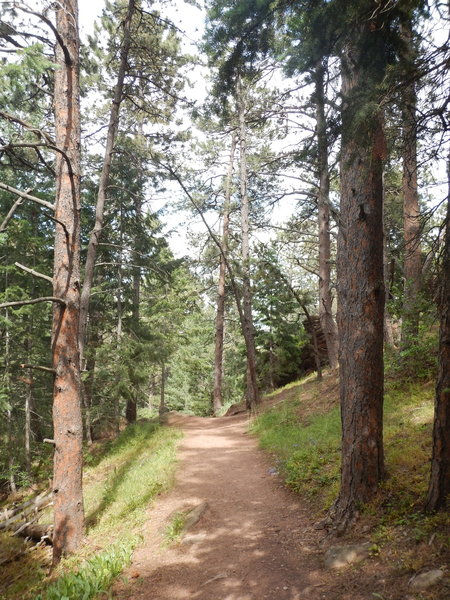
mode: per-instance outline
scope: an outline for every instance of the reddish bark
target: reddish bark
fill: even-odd
[[[75,551],[82,540],[84,533],[84,515],[82,491],[82,424],[78,338],[80,295],[80,198],[79,191],[80,169],[79,62],[78,8],[77,0],[62,0],[56,7],[56,24],[60,39],[56,47],[56,61],[54,103],[56,144],[59,150],[56,160],[56,192],[55,215],[57,221],[55,237],[53,294],[66,304],[54,306],[52,350],[54,375],[53,412],[54,436],[55,445],[53,486],[54,508],[54,536],[53,559],[56,564],[62,555]]]
[[[384,473],[382,425],[383,403],[383,339],[384,307],[383,246],[383,187],[382,176],[385,145],[380,112],[363,121],[360,115],[370,89],[376,102],[377,86],[384,73],[384,50],[380,39],[382,27],[373,29],[368,22],[353,28],[344,48],[342,59],[343,128],[341,162],[341,225],[338,242],[338,317],[340,360],[340,388],[342,431],[342,460],[340,493],[334,508],[333,519],[338,530],[345,530],[355,517],[359,506],[372,498]],[[370,63],[362,58],[363,52],[372,57]],[[380,70],[378,76],[374,75],[375,64]]]
[[[414,81],[404,87],[402,97],[403,151],[403,176],[402,180],[403,196],[404,250],[404,296],[403,309],[402,348],[409,348],[416,341],[419,330],[419,309],[422,267],[420,236],[420,215],[417,176],[417,125],[416,118],[417,96]],[[413,34],[410,21],[402,23],[401,32],[405,47],[403,61],[409,71],[413,66],[414,59]]]

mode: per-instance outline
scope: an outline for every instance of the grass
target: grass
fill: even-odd
[[[79,553],[63,561],[50,578],[45,574],[48,567],[48,551],[43,550],[33,551],[31,563],[21,561],[12,566],[14,577],[4,573],[0,585],[0,596],[6,600],[88,600],[107,590],[129,561],[133,549],[140,541],[140,531],[147,517],[146,509],[154,498],[163,491],[169,489],[173,481],[177,444],[181,434],[178,430],[159,426],[153,423],[139,423],[129,427],[114,441],[95,449],[94,453],[87,455],[84,479],[84,490],[87,531],[86,542]],[[43,521],[50,520],[50,514]]]
[[[185,527],[187,512],[189,511],[179,511],[174,514],[170,520],[169,524],[168,524],[164,533],[165,540],[166,546],[174,543],[178,543],[181,539]]]
[[[390,379],[386,382],[384,425],[384,440],[387,476],[373,502],[365,507],[360,522],[361,530],[371,531],[371,541],[389,556],[393,567],[410,574],[433,564],[443,564],[450,551],[450,515],[445,512],[429,516],[422,511],[428,484],[431,452],[434,405],[434,380],[429,379]],[[280,390],[268,398],[269,408],[257,417],[251,429],[259,438],[261,446],[273,455],[275,467],[290,488],[311,500],[311,509],[320,518],[334,501],[339,491],[341,426],[339,413],[337,377],[327,374],[322,382],[303,380],[290,385],[289,389]]]
[[[277,402],[277,396],[272,393],[269,397],[275,402],[271,409],[260,415],[253,424],[252,431],[259,436],[261,446],[273,454],[276,462],[276,469],[283,476],[288,487],[307,496],[320,499],[320,508],[328,508],[336,496],[339,479],[340,416],[334,397],[331,402],[322,392],[330,381],[316,382],[310,376],[286,387],[278,395],[282,398]]]

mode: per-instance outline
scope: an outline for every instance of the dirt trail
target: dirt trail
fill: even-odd
[[[171,492],[160,499],[150,512],[143,545],[134,553],[132,565],[125,574],[127,579],[115,586],[114,597],[123,600],[299,600],[324,598],[320,577],[321,573],[319,553],[313,542],[315,536],[304,508],[295,497],[283,488],[252,436],[247,435],[247,418],[237,416],[217,419],[178,417],[171,424],[182,428],[186,435],[180,449],[176,485]],[[169,547],[163,545],[163,531],[173,513],[197,506],[205,500],[209,506],[198,523],[187,533],[183,542]]]

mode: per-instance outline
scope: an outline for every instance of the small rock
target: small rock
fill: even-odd
[[[221,579],[225,579],[228,577],[227,573],[221,573],[217,575],[208,580],[201,585],[201,587],[205,586],[217,580]]]
[[[181,543],[186,545],[189,544],[193,544],[202,541],[207,537],[206,533],[199,533],[195,534],[188,534],[184,536]]]
[[[183,530],[186,531],[193,527],[200,519],[208,507],[208,502],[203,502],[193,509],[186,515]]]
[[[427,589],[438,583],[444,576],[444,570],[436,569],[422,573],[413,577],[409,582],[410,586],[414,589],[418,589],[423,590]]]
[[[352,564],[359,562],[367,558],[371,544],[367,542],[362,544],[355,544],[346,546],[332,547],[326,552],[324,559],[325,567],[329,569],[340,569]]]

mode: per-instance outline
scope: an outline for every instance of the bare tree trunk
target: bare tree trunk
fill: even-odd
[[[122,205],[120,211],[120,231],[119,244],[121,249],[119,253],[118,270],[117,299],[117,315],[116,336],[118,349],[120,347],[122,336],[123,317],[122,294],[122,261],[123,257],[122,253],[123,241],[123,220]],[[116,391],[114,399],[115,404],[114,408],[117,434],[120,432],[120,396]],[[128,407],[128,403],[127,401],[126,410],[126,416],[128,423],[133,422],[133,413],[127,413]]]
[[[217,305],[215,327],[215,351],[213,405],[214,414],[218,414],[223,404],[222,392],[223,370],[224,326],[225,320],[225,288],[226,266],[225,258],[228,253],[229,221],[230,217],[230,205],[232,189],[232,181],[234,158],[237,142],[237,135],[234,131],[232,136],[227,176],[226,177],[223,213],[222,236],[222,251],[220,257]]]
[[[96,327],[93,332],[91,329],[90,341],[89,339],[90,350],[86,362],[86,366],[87,378],[83,385],[83,389],[85,436],[86,441],[89,446],[93,444],[92,429],[92,413],[93,395],[95,376],[96,359],[97,349],[100,343],[99,335]],[[93,316],[95,321],[97,316],[96,311],[93,311]]]
[[[10,405],[7,409],[7,438],[8,460],[8,472],[9,488],[11,493],[15,493],[17,491],[15,474],[14,453],[14,447],[15,447],[13,431],[13,426],[12,409]]]
[[[160,396],[159,415],[163,414],[166,410],[165,397],[165,387],[167,375],[166,366],[164,362],[161,365],[161,379]]]
[[[392,318],[388,308],[388,301],[390,298],[390,289],[393,276],[394,262],[389,258],[386,245],[386,237],[384,234],[384,241],[383,245],[384,249],[384,270],[385,292],[384,330],[384,341],[386,346],[390,348],[396,348],[396,344],[394,334]]]
[[[313,348],[316,367],[317,375],[317,380],[320,381],[322,380],[322,375],[321,360],[319,348],[316,331],[314,325],[314,323],[308,310],[305,304],[301,303],[301,306],[304,312],[308,322],[311,330],[311,334],[313,341]]]
[[[53,316],[53,329],[52,350],[54,371],[53,416],[55,449],[53,486],[54,512],[53,563],[58,563],[63,554],[74,552],[81,543],[84,533],[84,514],[82,490],[82,422],[80,382],[80,367],[78,343],[80,304],[80,149],[78,8],[77,0],[62,0],[56,7],[56,25],[59,37],[56,49],[56,61],[54,101],[56,144],[59,150],[56,160],[56,191],[55,216],[57,220],[55,237],[53,295],[64,300],[65,306],[55,305]]]
[[[319,179],[318,210],[319,250],[319,316],[327,347],[328,358],[331,369],[335,370],[338,366],[338,346],[337,329],[332,312],[331,277],[330,259],[331,259],[329,194],[330,188],[330,183],[328,165],[328,140],[326,126],[324,88],[324,81],[325,67],[323,61],[320,61],[313,74],[315,86],[315,92],[314,96],[315,102],[317,130],[317,140],[318,148],[317,152]]]
[[[420,234],[420,213],[417,180],[417,124],[416,120],[417,98],[415,83],[411,82],[403,88],[402,103],[403,145],[403,177],[402,181],[403,197],[404,247],[404,290],[403,319],[401,343],[402,349],[407,349],[416,342],[419,330],[420,297],[422,268]],[[406,47],[403,59],[409,72],[413,68],[414,60],[413,34],[410,21],[404,21],[401,26],[402,39]]]
[[[342,97],[341,206],[341,223],[338,242],[338,318],[340,358],[340,390],[342,434],[341,490],[331,515],[338,532],[344,531],[357,515],[358,507],[372,498],[384,474],[383,435],[383,334],[384,312],[383,235],[383,162],[385,152],[385,144],[381,113],[363,121],[360,117],[361,102],[378,101],[378,85],[384,74],[383,28],[368,22],[355,25],[348,34],[342,57]],[[354,58],[364,55],[371,56],[371,62]]]
[[[252,311],[252,300],[250,272],[249,229],[249,201],[247,187],[248,178],[247,169],[247,155],[246,106],[242,82],[239,78],[237,91],[238,101],[240,141],[240,185],[241,207],[241,225],[242,239],[241,243],[242,273],[242,288],[243,310],[247,357],[247,378],[246,401],[247,409],[252,409],[259,403],[259,394],[256,373],[256,352],[255,348]]]
[[[119,115],[120,107],[123,97],[123,86],[128,64],[128,55],[131,43],[131,23],[135,10],[135,0],[128,0],[128,7],[126,16],[123,22],[123,39],[120,56],[120,63],[111,108],[104,159],[97,198],[95,224],[89,239],[82,292],[81,293],[79,338],[81,364],[84,360],[84,350],[86,342],[89,303],[93,280],[96,255],[101,233],[103,228],[104,210],[106,199],[106,192],[108,187],[114,148],[119,124]]]
[[[446,220],[444,246],[442,254],[440,300],[439,304],[440,320],[439,359],[439,367],[436,387],[434,425],[433,432],[433,447],[430,479],[426,503],[426,510],[433,511],[448,507],[450,499],[450,202],[448,198]],[[447,174],[449,183],[448,189],[450,199],[450,157],[449,155]]]

